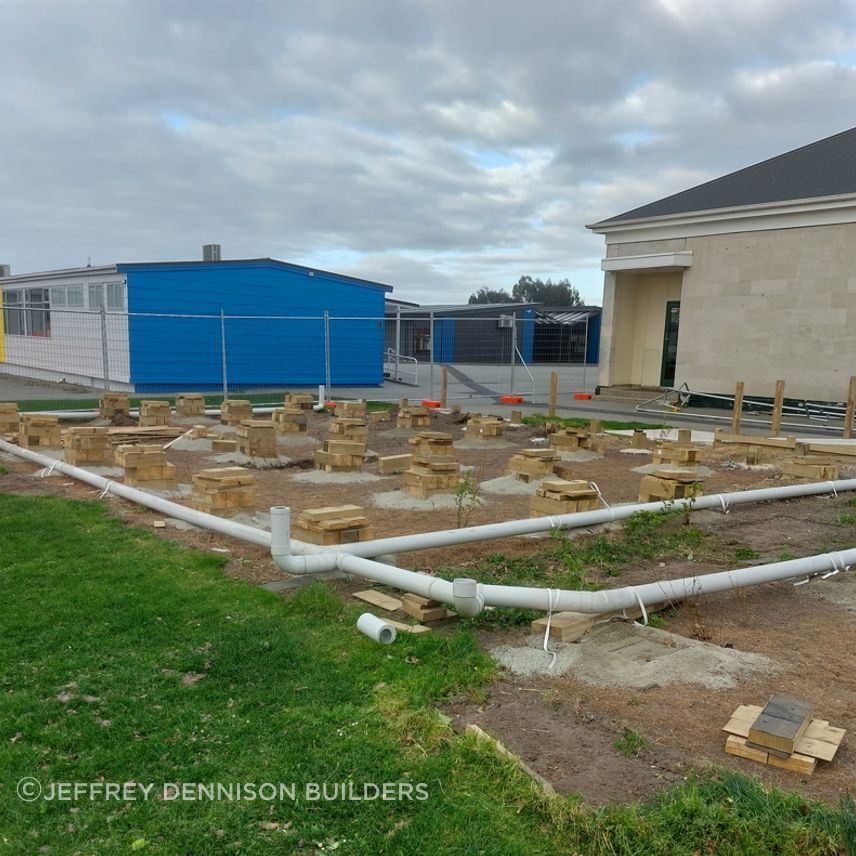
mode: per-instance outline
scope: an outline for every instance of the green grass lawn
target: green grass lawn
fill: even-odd
[[[482,744],[454,735],[431,701],[484,688],[493,676],[493,667],[466,631],[401,638],[385,648],[359,635],[353,626],[358,612],[318,585],[301,591],[289,601],[224,577],[220,556],[190,551],[123,525],[98,504],[0,495],[0,853],[101,853],[216,854],[226,853],[471,854],[836,854],[856,839],[856,817],[852,805],[835,807],[805,802],[800,796],[766,792],[748,778],[716,773],[665,792],[651,805],[589,809],[574,799],[545,797],[525,776]],[[42,782],[156,783],[149,800],[23,801],[16,796],[16,783],[27,775]],[[295,783],[298,798],[229,801],[159,799],[162,783]],[[354,783],[358,795],[365,783],[424,783],[427,800],[306,800],[306,783]]]

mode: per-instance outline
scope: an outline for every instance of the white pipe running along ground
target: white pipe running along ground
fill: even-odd
[[[856,563],[856,549],[759,566],[599,592],[583,592],[523,587],[484,585],[463,577],[452,582],[341,552],[315,552],[320,548],[290,539],[290,509],[283,507],[271,509],[271,533],[189,508],[1,440],[0,450],[79,480],[162,513],[235,538],[269,548],[277,566],[290,573],[317,573],[337,569],[454,605],[461,615],[476,615],[485,606],[512,606],[545,610],[568,610],[597,613],[680,600],[689,597],[807,575],[836,573]],[[696,498],[691,507],[720,507],[727,511],[728,505],[855,490],[856,480],[841,480]],[[567,528],[605,522],[643,510],[663,512],[671,507],[663,502],[607,509],[605,519],[592,520],[596,512],[512,522],[505,526],[542,524],[537,530],[526,528],[523,532],[542,531],[558,525]],[[373,543],[385,545],[402,539],[383,539]],[[469,533],[494,527],[471,527]],[[304,562],[294,561],[310,551]],[[494,534],[485,537],[504,537]]]

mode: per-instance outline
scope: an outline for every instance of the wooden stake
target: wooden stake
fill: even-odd
[[[856,408],[856,377],[851,377],[849,383],[847,403],[847,408],[845,414],[843,437],[845,439],[851,439],[852,435],[854,415],[854,408]]]
[[[447,398],[448,376],[447,368],[444,364],[441,368],[440,402],[443,409],[447,408]]]
[[[781,432],[781,425],[785,383],[785,380],[777,380],[775,390],[774,405],[772,421],[772,436],[779,436]]]
[[[744,392],[744,381],[737,381],[735,389],[731,433],[734,434],[739,434],[740,430]]]
[[[548,416],[553,417],[556,415],[557,404],[558,386],[559,375],[555,371],[550,374],[550,388],[549,399]]]

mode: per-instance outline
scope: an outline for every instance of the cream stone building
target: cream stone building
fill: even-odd
[[[744,380],[746,395],[771,397],[777,379],[786,380],[786,397],[822,401],[844,401],[850,376],[856,375],[856,129],[852,129],[587,227],[605,236],[604,287],[599,377],[600,386],[687,387],[696,392],[733,394],[735,381]]]

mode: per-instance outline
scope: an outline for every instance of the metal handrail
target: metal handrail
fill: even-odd
[[[388,376],[390,380],[397,382],[415,386],[418,386],[418,367],[419,363],[416,358],[399,354],[392,348],[387,348],[384,354],[384,374]],[[408,376],[412,376],[412,380],[404,379]]]
[[[519,349],[515,347],[516,354],[519,358],[520,362],[526,371],[530,379],[532,386],[532,401],[535,402],[537,390],[535,380]]]

